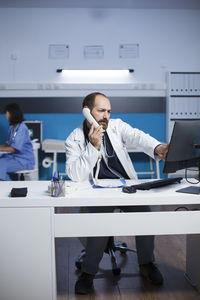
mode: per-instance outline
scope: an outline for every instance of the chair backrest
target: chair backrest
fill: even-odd
[[[18,178],[20,181],[23,176],[24,180],[30,181],[39,180],[39,176],[38,159],[38,149],[40,148],[40,144],[38,143],[33,142],[32,145],[33,145],[33,149],[35,160],[35,164],[33,169],[31,170],[23,170],[15,172],[18,174]]]
[[[32,142],[34,155],[35,159],[35,162],[34,169],[38,169],[38,160],[39,162],[38,157],[38,151],[40,147],[40,144],[38,143]]]

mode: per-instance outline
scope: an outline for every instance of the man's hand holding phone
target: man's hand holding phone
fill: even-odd
[[[90,143],[98,150],[100,149],[102,141],[102,137],[103,137],[105,131],[102,126],[103,125],[101,125],[96,128],[95,127],[93,123],[92,123],[88,136]]]

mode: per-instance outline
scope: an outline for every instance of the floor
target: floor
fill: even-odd
[[[74,285],[79,274],[76,269],[74,263],[83,248],[80,242],[77,238],[62,238],[56,239],[56,254],[57,276],[57,300],[71,300],[78,299],[83,300],[87,299],[96,300],[110,299],[121,300],[177,300],[200,300],[200,294],[189,284],[184,275],[185,267],[186,241],[186,236],[182,235],[171,236],[157,236],[155,242],[155,254],[157,264],[164,277],[164,284],[160,287],[155,287],[141,278],[139,273],[136,254],[129,252],[125,257],[117,253],[119,264],[121,268],[121,276],[113,276],[111,269],[110,257],[105,253],[100,265],[100,269],[94,281],[95,290],[93,294],[84,296],[74,294]],[[129,247],[135,247],[135,241],[134,237],[115,237],[116,241],[122,240],[126,242]]]

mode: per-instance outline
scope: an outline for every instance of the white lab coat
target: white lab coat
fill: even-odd
[[[132,127],[128,124],[124,122],[120,119],[110,119],[108,125],[107,132],[113,147],[116,153],[128,176],[132,179],[136,179],[137,175],[135,171],[131,160],[127,151],[127,148],[139,148],[148,155],[154,158],[154,148],[161,143],[155,139],[148,134],[145,134],[144,132]],[[66,150],[66,172],[72,181],[81,181],[88,180],[90,174],[93,174],[93,169],[97,162],[99,155],[99,151],[89,142],[86,144],[82,125],[74,130],[68,137],[65,142]]]

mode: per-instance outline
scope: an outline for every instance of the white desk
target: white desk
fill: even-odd
[[[54,207],[99,206],[142,205],[182,205],[200,204],[200,199],[198,195],[193,195],[177,193],[175,191],[180,185],[171,186],[160,189],[148,191],[139,191],[134,194],[126,194],[121,192],[121,189],[115,189],[93,190],[87,183],[79,185],[79,189],[68,196],[64,198],[52,198],[48,196],[47,191],[48,182],[42,181],[38,182],[31,181],[23,182],[0,182],[0,238],[1,242],[0,253],[0,300],[56,300],[55,249],[55,237],[95,236],[130,235],[192,234],[200,233],[200,211],[161,211],[145,213],[132,213],[80,214],[55,214]],[[8,195],[12,187],[28,186],[28,196],[25,198],[9,198]],[[183,183],[180,187],[188,185]]]
[[[53,154],[53,159],[50,158],[52,157],[45,157],[42,162],[43,167],[48,168],[52,167],[51,166],[51,164],[53,164],[52,177],[56,171],[57,173],[57,154],[60,153],[64,153],[66,152],[65,147],[65,141],[63,140],[49,139],[45,139],[42,143],[42,149],[45,153],[49,153]]]

